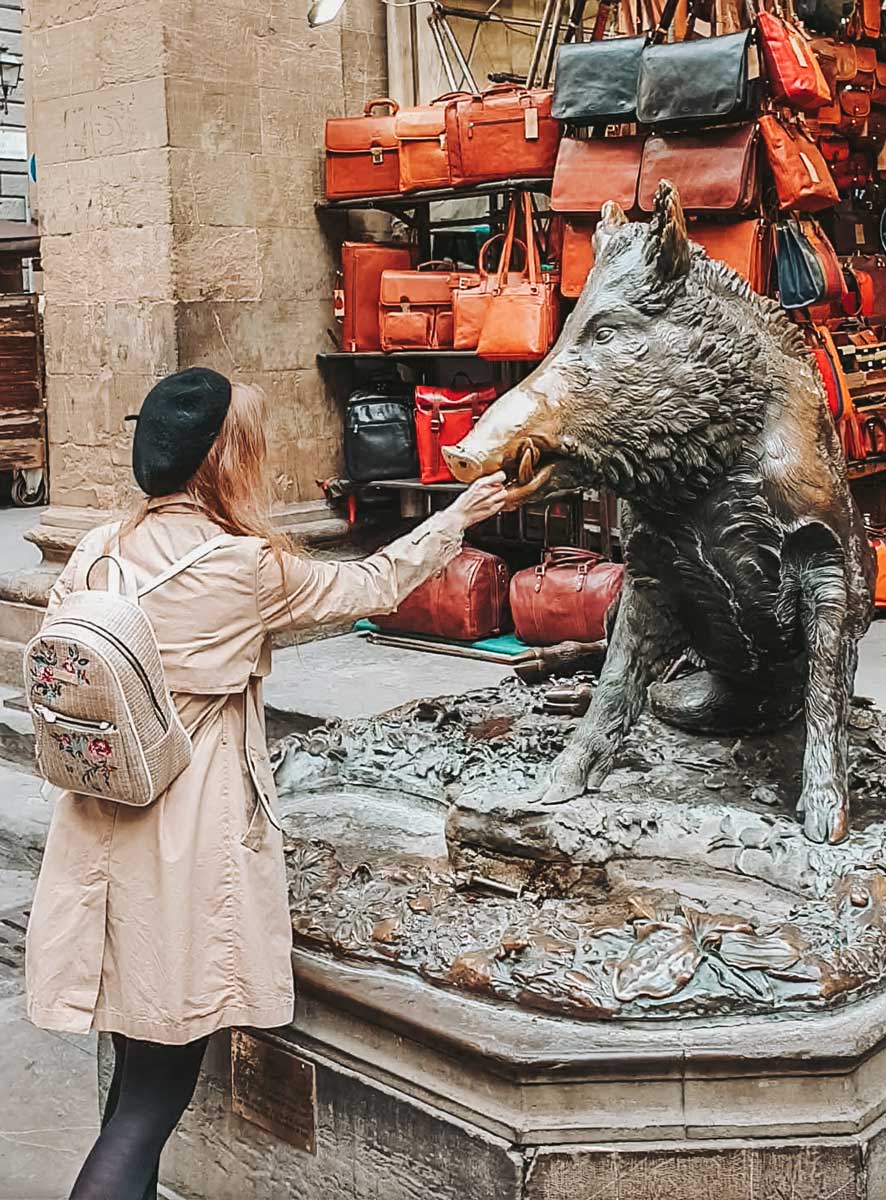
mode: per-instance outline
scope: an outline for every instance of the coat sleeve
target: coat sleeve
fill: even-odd
[[[372,556],[358,562],[321,562],[297,555],[284,553],[282,573],[278,558],[266,544],[260,548],[257,563],[257,602],[262,623],[268,632],[300,629],[358,619],[392,611],[418,586],[449,563],[462,549],[462,532],[458,519],[447,511],[436,514],[413,531]]]

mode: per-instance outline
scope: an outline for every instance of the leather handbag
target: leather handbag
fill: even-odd
[[[879,414],[868,417],[862,421],[861,429],[866,451],[865,458],[874,457],[886,457],[886,422]]]
[[[845,19],[851,15],[854,0],[794,0],[794,10],[797,17],[808,29],[818,33],[833,35],[839,33]]]
[[[645,36],[564,44],[558,54],[552,109],[554,117],[575,126],[585,126],[632,123],[637,118],[637,93],[641,56],[647,43]]]
[[[551,206],[554,211],[570,213],[599,213],[607,200],[615,200],[627,213],[636,207],[638,181],[645,137],[596,137],[584,140],[567,137],[561,141],[555,169],[551,197]]]
[[[378,313],[381,277],[385,270],[408,270],[416,265],[416,252],[413,247],[376,243],[343,242],[342,247],[342,264],[340,296],[338,300],[338,310],[342,319],[342,333],[341,348],[348,352],[378,352],[381,348]]]
[[[572,299],[577,298],[583,290],[594,261],[593,236],[597,223],[597,217],[574,217],[566,220],[564,226],[561,266],[561,293],[565,298]]]
[[[696,128],[716,124],[751,120],[755,117],[761,95],[761,79],[754,29],[737,33],[692,41],[661,44],[648,47],[641,57],[638,88],[637,117],[640,123],[659,129]]]
[[[690,225],[688,233],[691,239],[702,246],[710,258],[724,262],[746,279],[754,290],[763,295],[770,293],[774,246],[772,226],[766,220],[756,219],[727,223],[701,220]]]
[[[384,271],[381,277],[378,314],[380,344],[385,352],[408,350],[451,348],[453,332],[452,313],[452,290],[453,264],[428,262],[420,265],[416,270]],[[433,269],[442,266],[448,268],[444,270]]]
[[[852,200],[844,200],[829,215],[829,227],[833,243],[838,254],[843,255],[859,255],[879,245],[879,222],[877,214],[870,210],[856,207]]]
[[[493,246],[504,243],[506,234],[497,234],[485,242],[478,255],[478,271],[473,273],[460,273],[452,277],[453,337],[453,348],[457,350],[476,351],[485,320],[489,301],[495,282],[488,269],[488,259]],[[514,244],[520,248],[522,260],[525,264],[526,248],[522,241],[516,239]],[[516,285],[521,277],[519,271],[508,275],[509,283]]]
[[[783,308],[790,310],[822,305],[841,298],[843,289],[842,274],[835,254],[831,263],[829,256],[821,256],[821,247],[811,240],[813,222],[803,222],[792,218],[777,225],[777,265],[779,300]],[[834,263],[839,277],[839,281],[834,280]]]
[[[383,631],[415,634],[438,637],[451,641],[474,642],[497,634],[507,627],[510,573],[502,558],[473,547],[466,548],[442,570],[419,586],[402,602],[394,613],[373,617],[373,622]]]
[[[799,223],[802,231],[816,255],[821,266],[824,279],[824,293],[821,302],[831,304],[837,303],[841,305],[846,288],[843,269],[833,245],[816,219],[808,218],[800,218]]]
[[[800,128],[782,122],[773,115],[762,115],[758,122],[774,179],[780,208],[796,211],[815,211],[837,204],[840,198],[837,188],[826,162],[815,142],[804,136]]]
[[[880,0],[855,0],[854,8],[847,29],[847,35],[853,42],[875,42],[880,38],[881,22],[881,5]]]
[[[761,10],[756,19],[757,28],[773,99],[801,111],[814,111],[832,102],[832,93],[815,53],[807,40],[797,28],[771,13]]]
[[[866,91],[872,92],[875,85],[877,60],[875,47],[866,46],[853,47],[855,53],[856,69],[850,81],[852,86]]]
[[[848,260],[848,269],[858,281],[866,281],[863,285],[859,282],[859,287],[863,287],[861,315],[872,318],[876,322],[886,321],[886,258],[882,255],[855,255]]]
[[[620,597],[625,569],[619,564],[604,561],[595,553],[569,547],[557,547],[549,551],[539,566],[518,572],[512,577],[510,591],[511,611],[518,637],[529,645],[542,646],[553,645],[566,641],[593,642],[606,637],[607,617]]]
[[[840,111],[838,127],[849,139],[862,137],[866,136],[868,120],[871,114],[871,96],[869,92],[848,88],[842,88],[838,94],[838,102]]]
[[[655,134],[646,141],[643,151],[637,199],[642,212],[653,212],[655,193],[660,179],[669,179],[676,185],[685,212],[717,212],[741,214],[756,206],[759,199],[758,138],[756,125],[752,123],[731,129],[712,129],[690,134]]]
[[[463,93],[454,93],[440,98],[429,104],[402,110],[396,115],[394,128],[399,144],[399,189],[403,193],[444,188],[451,186],[450,162],[446,141],[446,104]]]
[[[446,133],[452,183],[458,187],[489,182],[530,178],[552,178],[562,128],[551,115],[551,91],[546,89],[529,89],[507,84],[494,87],[481,94],[454,100],[446,106]]]
[[[845,289],[843,299],[843,311],[847,316],[868,318],[876,316],[876,306],[873,277],[869,272],[852,263],[843,265]]]
[[[345,418],[344,453],[348,477],[355,482],[412,479],[417,478],[418,468],[411,388],[396,384],[378,383],[373,387],[360,389],[352,393],[348,400]]]
[[[877,106],[886,107],[886,62],[876,61],[875,68],[875,76],[872,91],[872,103]]]
[[[870,539],[875,552],[877,569],[874,599],[874,607],[879,610],[886,609],[886,531],[880,531],[879,536],[872,535]]]
[[[836,421],[840,420],[844,413],[844,402],[847,391],[845,377],[836,347],[826,328],[812,324],[809,329],[810,347],[824,385],[829,410]]]
[[[362,117],[328,119],[325,126],[326,170],[326,197],[328,201],[398,194],[400,185],[399,144],[395,131],[395,120],[399,105],[389,98],[377,98],[367,101]],[[387,107],[391,112],[381,115],[375,111]]]
[[[453,477],[441,453],[442,447],[455,445],[470,432],[476,422],[497,396],[495,387],[471,387],[464,389],[443,388],[429,385],[418,385],[415,389],[415,411],[416,433],[421,483],[428,484],[450,481]]]
[[[543,358],[556,339],[559,319],[559,274],[553,271],[542,271],[535,227],[531,196],[524,191],[512,200],[504,246],[499,267],[491,287],[491,292],[477,349],[479,357],[495,360],[533,360]],[[526,266],[516,279],[510,274],[518,208],[522,211],[526,250]]]

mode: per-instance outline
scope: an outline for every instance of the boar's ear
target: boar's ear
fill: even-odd
[[[674,280],[688,271],[691,256],[684,215],[677,190],[671,182],[663,179],[659,183],[656,191],[647,250],[647,260],[654,265],[661,278],[667,281]]]
[[[630,223],[628,218],[619,204],[614,201],[606,201],[602,207],[600,220],[595,231],[593,240],[594,244],[595,257],[599,257],[607,240],[622,227]]]

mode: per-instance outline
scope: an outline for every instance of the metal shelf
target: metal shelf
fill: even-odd
[[[416,360],[432,358],[457,359],[478,358],[476,351],[452,350],[427,350],[383,352],[385,351],[359,352],[334,351],[317,353],[317,361],[321,365],[327,362],[334,362],[370,360]]]
[[[374,196],[332,201],[318,201],[315,207],[324,211],[346,211],[381,208],[403,210],[427,203],[476,198],[487,198],[506,191],[530,191],[549,194],[552,184],[552,178],[536,178],[532,179],[503,180],[462,188],[451,187],[418,192],[405,195],[399,193],[385,196]]]
[[[860,461],[858,462],[850,462],[847,467],[848,472],[848,476],[851,481],[874,476],[886,473],[886,460],[881,461],[871,462]]]

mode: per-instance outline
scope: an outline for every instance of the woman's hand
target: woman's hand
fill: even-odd
[[[501,471],[475,481],[451,505],[449,511],[458,515],[465,530],[503,512],[506,502],[505,473]]]

